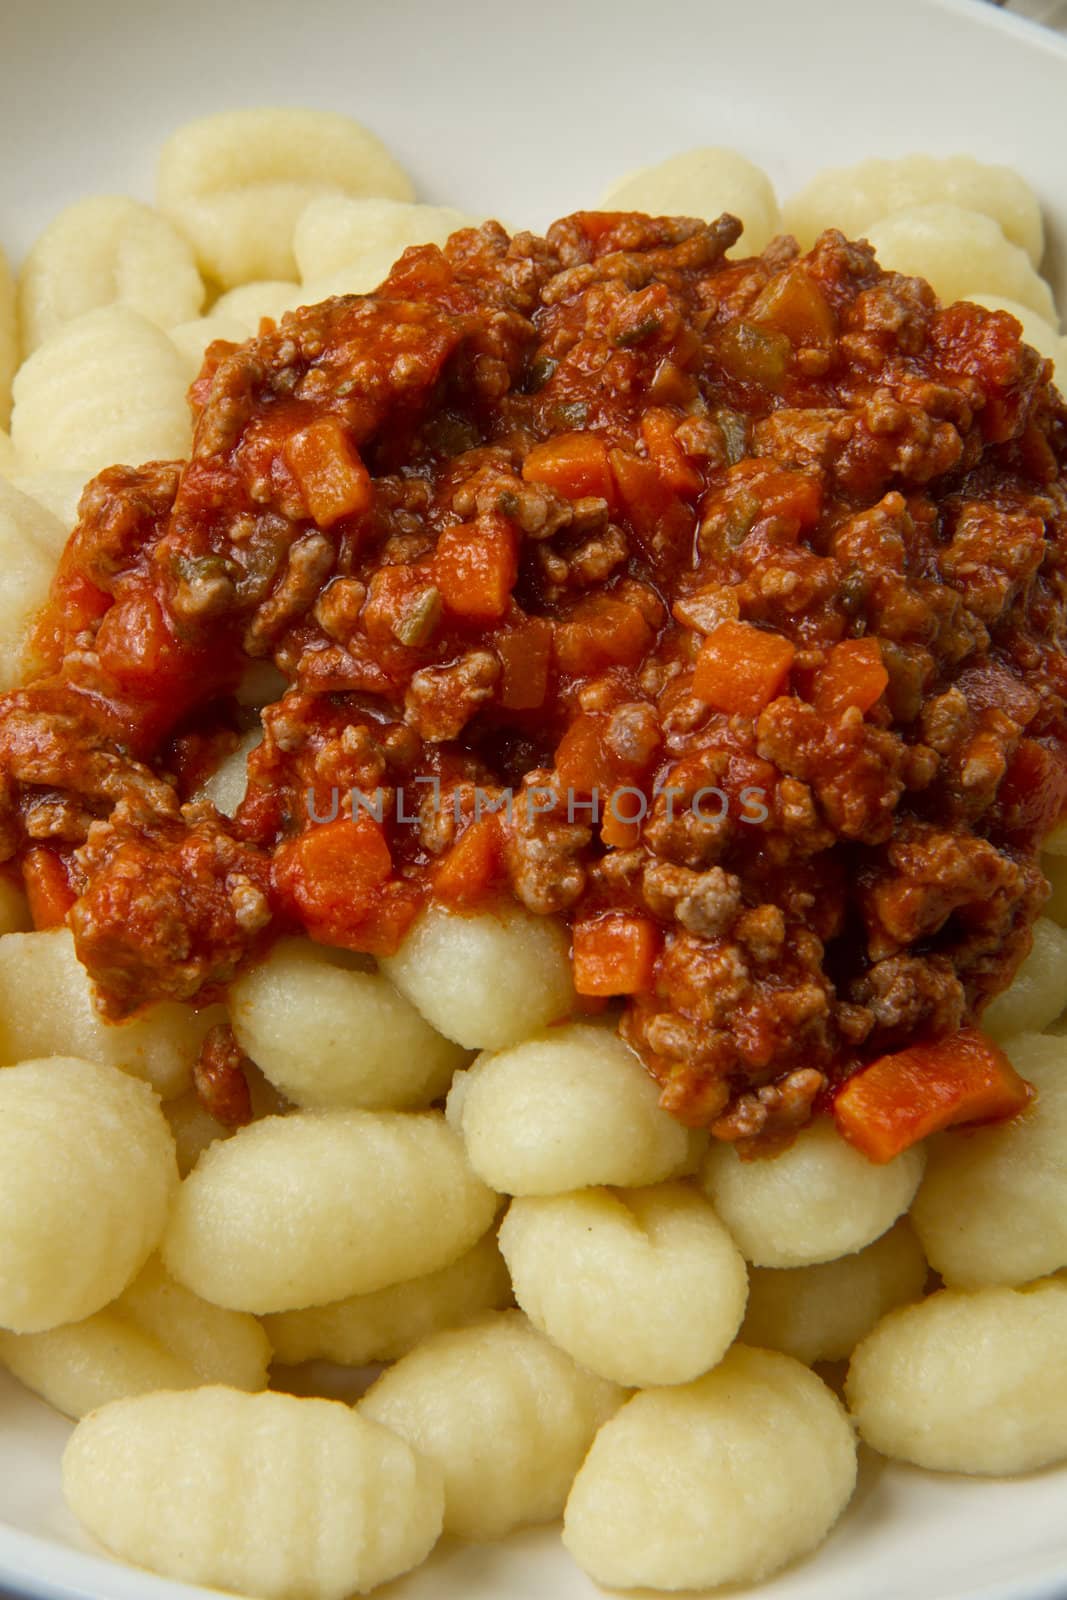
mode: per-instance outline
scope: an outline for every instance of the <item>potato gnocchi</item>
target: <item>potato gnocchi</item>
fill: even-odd
[[[68,1502],[85,1527],[112,1553],[175,1579],[275,1600],[347,1600],[415,1567],[429,1554],[441,1530],[443,1496],[440,1470],[393,1433],[339,1403],[274,1394],[249,1395],[221,1387],[203,1387],[192,1393],[159,1393],[115,1402],[91,1414],[77,1426],[63,1457],[63,1486]]]
[[[894,212],[871,225],[865,232],[883,267],[927,279],[944,304],[969,298],[972,292],[1005,296],[1029,307],[1047,322],[1055,323],[1056,311],[1050,288],[1036,272],[1024,250],[1007,239],[996,222],[984,214],[955,205],[936,202]]]
[[[744,234],[734,253],[744,255],[758,254],[781,229],[781,215],[773,187],[765,172],[731,148],[710,147],[690,150],[624,176],[608,186],[601,199],[601,209],[646,211],[654,215],[696,216],[712,221],[725,211],[735,215],[744,223]]]
[[[836,1397],[814,1374],[785,1355],[736,1345],[714,1371],[688,1385],[647,1390],[634,1397],[602,1428],[576,1478],[566,1506],[563,1540],[575,1560],[597,1583],[611,1588],[702,1589],[721,1584],[757,1582],[821,1543],[846,1506],[856,1483],[856,1448],[848,1418]]]
[[[551,1521],[562,1513],[569,1489],[595,1434],[624,1398],[620,1388],[583,1370],[531,1326],[520,1312],[494,1313],[464,1329],[433,1334],[374,1383],[359,1407],[360,1414],[385,1425],[442,1468],[445,1487],[444,1531],[459,1537],[482,1541],[500,1538],[516,1527]]]

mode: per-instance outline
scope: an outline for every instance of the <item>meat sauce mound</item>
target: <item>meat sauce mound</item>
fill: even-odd
[[[464,910],[509,893],[531,912],[570,920],[577,982],[592,1008],[624,995],[622,1025],[677,1116],[727,1139],[773,1139],[802,1124],[860,1064],[967,1029],[1019,966],[1046,891],[1036,844],[1067,807],[1065,608],[1067,410],[1013,318],[964,303],[943,309],[926,283],[880,270],[870,248],[829,231],[806,256],[780,238],[759,258],[727,259],[740,224],[578,213],[538,237],[489,225],[405,254],[378,292],[301,309],[242,347],[214,344],[190,396],[197,424],[190,461],[108,469],[90,485],[33,643],[34,677],[0,702],[3,851],[21,862],[43,920],[65,918],[112,1019],[162,999],[208,999],[283,929],[361,952],[390,953],[430,897]],[[239,741],[250,673],[278,677],[235,820],[192,796],[205,772]]]

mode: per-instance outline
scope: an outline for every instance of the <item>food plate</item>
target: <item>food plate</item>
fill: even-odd
[[[380,131],[415,177],[423,196],[535,227],[591,200],[619,173],[698,143],[732,144],[766,167],[784,195],[819,167],[873,154],[960,151],[1017,166],[1042,196],[1050,235],[1048,276],[1067,300],[1067,204],[1057,112],[1067,90],[1067,44],[971,0],[908,0],[847,8],[828,0],[750,0],[744,8],[718,0],[662,0],[654,9],[633,0],[546,0],[537,8],[459,0],[439,9],[419,0],[308,0],[298,9],[275,0],[188,0],[183,6],[145,7],[137,0],[4,0],[4,49],[0,69],[0,235],[17,254],[59,208],[82,195],[109,190],[149,194],[154,151],[175,126],[205,112],[246,104],[299,104],[351,112]],[[855,1502],[818,1558],[762,1586],[767,1600],[897,1600],[1041,1600],[1067,1591],[1067,1541],[1062,1516],[1067,1469],[1013,1482],[977,1482],[886,1467],[868,1455]],[[60,1500],[57,1463],[68,1426],[0,1375],[0,1583],[7,1592],[35,1597],[191,1595],[195,1592],[92,1556]],[[598,1592],[572,1565],[550,1529],[484,1548],[444,1544],[421,1572],[381,1592],[399,1600],[584,1599]]]

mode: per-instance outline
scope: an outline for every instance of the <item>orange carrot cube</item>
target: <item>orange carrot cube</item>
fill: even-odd
[[[575,924],[572,933],[575,986],[579,995],[594,996],[628,995],[647,992],[651,989],[660,938],[657,927],[649,918],[637,913],[612,911],[591,920]]]
[[[436,583],[445,605],[454,615],[476,621],[493,621],[507,613],[518,572],[517,536],[511,524],[501,515],[482,516],[473,524],[456,524],[444,530],[439,539],[433,565]]]
[[[834,1099],[834,1117],[840,1133],[875,1163],[883,1164],[926,1137],[953,1126],[1007,1120],[1025,1109],[1033,1091],[1020,1076],[1001,1049],[977,1029],[964,1029],[940,1041],[925,1043],[879,1058],[847,1080]]]
[[[328,529],[341,519],[368,510],[373,500],[373,485],[369,472],[338,420],[332,417],[324,418],[290,435],[283,446],[282,457],[296,481],[311,517],[319,528]]]
[[[615,487],[606,447],[596,434],[584,432],[571,432],[558,435],[532,448],[525,460],[521,474],[526,482],[544,484],[568,499],[594,497],[606,499],[613,506],[615,502]]]
[[[872,708],[885,692],[889,682],[889,675],[884,665],[879,642],[874,637],[844,640],[832,647],[828,661],[819,673],[815,685],[814,705],[821,715],[834,719],[853,707],[864,714]]]
[[[794,645],[781,635],[739,621],[727,621],[720,624],[706,640],[695,666],[693,687],[697,696],[715,709],[731,715],[755,716],[784,690],[795,655]]]

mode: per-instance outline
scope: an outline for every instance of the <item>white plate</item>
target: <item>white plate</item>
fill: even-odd
[[[1050,224],[1049,270],[1067,306],[1067,191],[1062,166],[1067,117],[1067,42],[970,0],[490,0],[77,0],[0,0],[0,239],[17,254],[60,206],[86,193],[127,190],[150,195],[153,154],[169,130],[195,115],[235,105],[289,103],[351,111],[381,131],[412,170],[425,196],[536,225],[594,200],[606,182],[627,169],[697,143],[732,143],[766,166],[784,194],[821,165],[882,153],[961,151],[1014,164],[1038,187]],[[1044,1600],[1067,1593],[1067,1469],[1015,1482],[977,1482],[890,1468],[868,1460],[853,1508],[818,1557],[760,1588],[766,1600]],[[60,1500],[58,1462],[67,1426],[5,1377],[0,1377],[0,1588],[42,1600],[159,1600],[198,1593],[92,1556]],[[443,1547],[422,1572],[383,1592],[396,1600],[582,1600],[595,1595],[547,1530],[489,1548]]]

